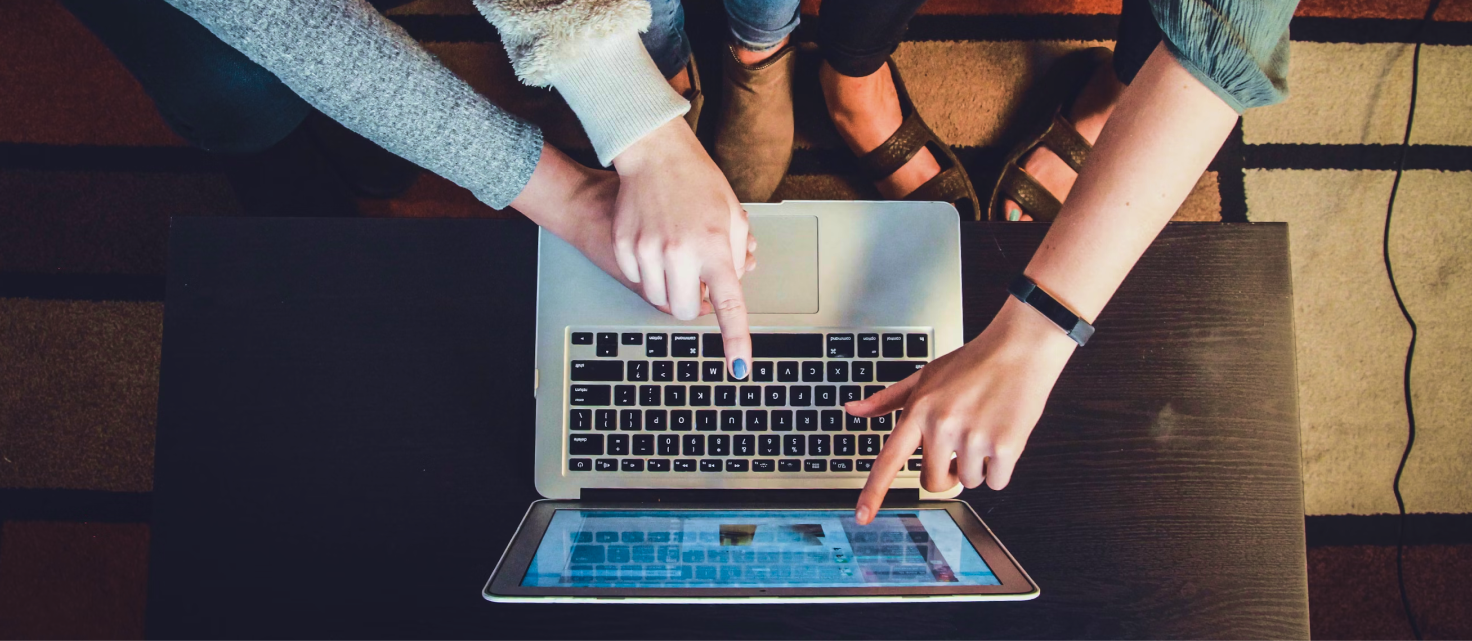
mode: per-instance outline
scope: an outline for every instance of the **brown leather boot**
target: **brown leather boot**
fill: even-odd
[[[728,46],[729,55],[725,56],[722,105],[714,141],[713,159],[724,173],[739,200],[743,202],[766,202],[771,198],[789,167],[793,152],[794,126],[792,81],[796,62],[796,48],[790,44],[755,66],[744,65],[737,59],[733,44]]]
[[[702,89],[701,80],[695,58],[691,55],[683,72],[688,75],[691,88],[682,96],[690,102],[691,106],[689,111],[685,114],[684,118],[693,131],[698,131],[698,123],[704,105],[705,99]]]

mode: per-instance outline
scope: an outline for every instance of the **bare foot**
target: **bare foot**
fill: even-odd
[[[887,63],[872,75],[862,77],[843,76],[825,62],[820,66],[820,78],[829,114],[839,133],[854,154],[861,156],[877,148],[898,130],[903,121],[896,89]],[[941,172],[940,167],[930,150],[922,148],[904,166],[875,184],[884,198],[899,199],[907,195]]]
[[[1081,135],[1092,145],[1097,139],[1119,98],[1125,86],[1117,80],[1111,65],[1102,65],[1095,72],[1066,115]],[[1023,169],[1061,202],[1066,199],[1078,175],[1060,158],[1047,148],[1040,146],[1019,160]],[[1003,199],[1003,216],[1008,220],[1031,221],[1032,217],[1026,214],[1019,204],[1010,199]]]

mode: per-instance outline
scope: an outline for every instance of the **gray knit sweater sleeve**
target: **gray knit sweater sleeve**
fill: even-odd
[[[167,0],[240,52],[278,76],[289,87],[325,114],[389,150],[472,191],[479,200],[502,209],[522,191],[541,157],[542,131],[489,102],[442,65],[396,25],[389,22],[363,0]]]

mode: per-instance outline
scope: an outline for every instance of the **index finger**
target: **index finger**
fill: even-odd
[[[921,433],[919,425],[912,412],[906,412],[901,422],[894,430],[876,459],[858,501],[855,518],[860,525],[867,525],[876,514],[887,492],[898,473],[902,470],[921,441]]]
[[[750,368],[752,348],[744,295],[734,269],[722,260],[707,261],[705,267],[707,272],[703,277],[708,287],[710,301],[722,333],[727,369],[735,380],[745,379]]]

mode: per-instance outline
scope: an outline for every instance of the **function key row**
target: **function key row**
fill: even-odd
[[[893,416],[886,414],[870,418],[855,416],[839,410],[654,410],[573,409],[570,413],[568,426],[570,431],[725,431],[729,432],[750,431],[872,431],[886,432],[892,430],[902,410]]]
[[[726,371],[725,361],[709,360],[654,361],[574,360],[569,363],[569,379],[575,382],[734,382],[748,380],[735,378]],[[752,382],[898,382],[922,368],[927,361],[857,361],[754,361],[749,376]]]
[[[775,472],[870,472],[874,459],[779,459],[757,459],[753,460],[735,459],[653,459],[647,460],[634,458],[618,459],[602,459],[574,458],[568,460],[570,471],[631,472],[697,472]],[[921,468],[919,459],[911,459],[906,467],[911,471],[917,471]]]
[[[859,333],[833,333],[825,335],[818,333],[756,333],[751,335],[754,358],[929,358],[928,335],[921,333]],[[597,357],[619,357],[619,346],[643,346],[644,356],[651,358],[724,358],[724,348],[720,333],[652,333],[572,332],[571,339],[572,345],[595,345]]]
[[[772,434],[755,435],[653,434],[574,434],[569,437],[569,456],[615,455],[620,456],[731,456],[738,457],[867,456],[877,456],[890,435],[870,434],[855,435],[799,434],[780,435]],[[919,456],[922,452],[918,447],[913,455]]]

